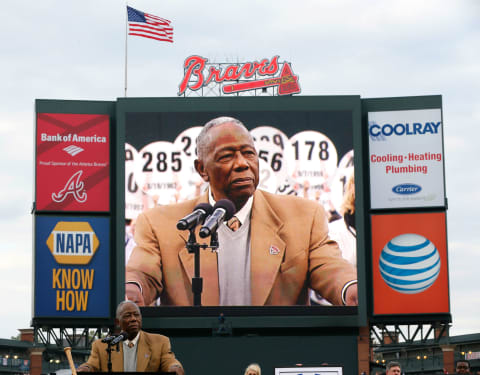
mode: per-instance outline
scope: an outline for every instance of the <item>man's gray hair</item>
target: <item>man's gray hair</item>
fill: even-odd
[[[205,157],[208,151],[207,148],[210,143],[211,139],[210,130],[215,127],[225,123],[233,123],[243,128],[248,132],[248,130],[245,126],[240,120],[231,117],[223,116],[211,120],[206,123],[203,127],[196,140],[196,144],[197,156],[199,160],[204,160]]]
[[[401,366],[400,363],[395,361],[393,361],[389,362],[386,366],[386,369],[389,370],[393,367],[399,367],[401,370]]]
[[[120,315],[123,308],[126,304],[130,304],[134,305],[139,313],[140,313],[140,310],[138,306],[135,302],[129,300],[125,300],[125,301],[120,302],[118,306],[117,305],[116,314],[116,318],[119,319],[120,319]]]

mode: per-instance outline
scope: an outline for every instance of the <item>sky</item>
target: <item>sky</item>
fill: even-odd
[[[450,335],[480,333],[480,275],[479,269],[480,231],[479,201],[476,190],[480,183],[480,170],[476,162],[477,140],[480,135],[480,3],[476,0],[406,0],[402,1],[378,0],[302,0],[298,1],[278,0],[223,2],[207,0],[196,2],[181,0],[172,1],[130,0],[128,6],[172,20],[174,28],[174,43],[161,43],[149,39],[130,36],[128,40],[128,97],[175,97],[183,74],[183,62],[189,55],[198,54],[214,62],[252,61],[279,55],[281,60],[291,61],[295,74],[299,74],[302,95],[359,95],[364,98],[428,95],[442,95],[443,107],[449,265],[450,303],[453,320]],[[17,328],[29,328],[32,314],[32,207],[34,188],[34,99],[113,100],[124,95],[125,49],[125,3],[112,0],[55,1],[14,0],[2,3],[3,16],[0,25],[0,151],[0,234],[0,300],[4,302],[0,312],[0,338],[9,338],[18,334]]]

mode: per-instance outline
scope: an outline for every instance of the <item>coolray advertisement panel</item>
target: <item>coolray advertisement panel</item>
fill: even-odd
[[[110,183],[110,165],[109,154],[110,150],[109,121],[109,116],[101,114],[37,113],[36,153],[36,211],[87,211],[104,212],[109,211]]]
[[[409,214],[372,215],[371,219],[372,227],[372,248],[374,315],[432,314],[449,313],[449,298],[448,267],[446,233],[446,213],[413,213]]]
[[[158,223],[151,222],[150,213],[163,211],[154,207],[184,202],[206,196],[208,185],[198,174],[194,167],[196,138],[205,123],[220,116],[229,116],[240,120],[249,130],[259,157],[259,184],[257,189],[278,195],[295,195],[314,201],[325,210],[331,237],[339,242],[343,258],[351,265],[357,267],[357,243],[354,230],[342,217],[346,195],[354,199],[353,171],[358,162],[353,160],[354,149],[361,153],[360,97],[340,97],[241,98],[135,99],[119,99],[117,117],[125,127],[125,214],[127,219],[125,260],[128,275],[148,271],[151,283],[144,294],[149,296],[147,303],[156,308],[144,310],[144,316],[173,316],[214,315],[226,310],[230,316],[261,315],[342,315],[346,318],[339,325],[357,324],[357,307],[343,306],[341,300],[329,301],[317,291],[306,287],[304,303],[271,303],[268,292],[273,289],[276,276],[287,276],[289,272],[302,272],[306,285],[309,275],[307,270],[300,271],[293,267],[303,254],[300,249],[297,261],[285,251],[286,246],[274,241],[261,248],[251,248],[252,259],[261,259],[254,254],[261,251],[265,262],[264,274],[273,276],[266,287],[253,283],[251,304],[239,306],[221,306],[218,294],[218,270],[216,265],[225,243],[215,253],[208,249],[200,251],[201,276],[203,280],[202,307],[193,306],[192,283],[194,256],[185,250],[188,232],[176,230],[175,224],[182,216]],[[171,237],[172,248],[166,254],[159,246],[166,238],[157,239],[159,231]],[[252,280],[262,280],[262,265],[251,262]],[[280,256],[275,269],[267,272],[268,260]],[[267,290],[262,298],[255,297],[258,288]],[[151,245],[148,258],[143,262],[144,250]],[[358,293],[363,304],[363,279]],[[210,245],[210,238],[203,240],[197,236],[198,242]],[[295,245],[287,244],[287,251],[293,252]],[[154,234],[146,232],[146,220]],[[293,210],[287,220],[296,220]],[[141,251],[135,250],[136,242],[140,242]],[[126,282],[137,281],[126,275]],[[174,264],[176,269],[167,269],[168,264]],[[283,292],[288,295],[289,289],[286,284]],[[360,254],[361,265],[365,261]],[[363,269],[359,275],[364,278]]]
[[[371,202],[371,209],[411,208],[418,207],[445,207],[444,178],[443,136],[441,109],[423,109],[419,110],[368,112],[369,151]]]

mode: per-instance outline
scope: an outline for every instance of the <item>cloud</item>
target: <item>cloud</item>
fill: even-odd
[[[470,241],[466,239],[462,241],[449,241],[449,248],[448,246],[449,258],[450,292],[451,304],[451,309],[453,317],[453,325],[451,330],[451,334],[457,334],[479,332],[480,328],[478,317],[480,313],[480,299],[476,297],[478,293],[478,286],[480,283],[480,274],[478,271],[478,264],[475,260],[480,252],[480,244],[476,241]]]
[[[4,227],[2,224],[2,232],[11,233],[7,238],[7,243],[3,242],[0,248],[2,255],[2,261],[0,265],[1,280],[0,285],[0,295],[4,303],[8,304],[8,308],[3,308],[0,321],[0,330],[2,333],[2,338],[9,338],[18,334],[17,328],[27,328],[30,326],[31,312],[31,297],[32,293],[31,270],[32,261],[31,254],[31,241],[29,241],[31,229],[24,227],[22,231],[17,231],[13,233],[7,231],[13,229],[12,227]],[[27,241],[17,243],[8,241],[15,235],[22,237]],[[28,244],[27,248],[23,247]]]

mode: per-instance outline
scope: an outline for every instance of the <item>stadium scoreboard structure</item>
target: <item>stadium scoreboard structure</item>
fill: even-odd
[[[36,119],[33,324],[37,326],[112,326],[116,304],[124,299],[126,219],[135,219],[139,213],[155,204],[167,204],[188,199],[206,188],[193,169],[196,137],[204,123],[218,116],[233,116],[245,124],[253,136],[260,160],[260,188],[278,194],[295,194],[316,200],[332,214],[340,210],[348,179],[355,175],[355,205],[356,239],[352,261],[358,269],[359,307],[325,305],[312,291],[310,306],[161,306],[143,308],[144,327],[154,329],[208,329],[222,312],[234,328],[345,327],[355,331],[369,321],[385,322],[451,320],[449,306],[442,106],[441,96],[365,99],[355,96],[286,96],[279,97],[132,98],[121,98],[115,101],[84,101],[36,100]]]

